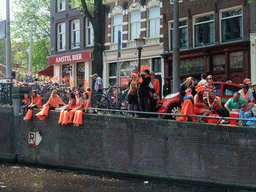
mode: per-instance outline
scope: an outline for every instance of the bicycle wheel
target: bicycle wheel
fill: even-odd
[[[110,105],[110,100],[109,102],[108,98],[103,96],[102,98],[101,96],[101,99],[99,103],[98,102],[99,106],[97,107],[102,108],[109,109]]]

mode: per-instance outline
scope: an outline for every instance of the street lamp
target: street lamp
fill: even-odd
[[[140,72],[141,60],[141,52],[142,48],[145,44],[145,38],[143,38],[140,34],[140,37],[138,38],[133,39],[135,40],[138,51],[138,57],[139,61],[138,66]]]

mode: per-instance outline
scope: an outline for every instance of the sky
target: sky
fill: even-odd
[[[0,19],[5,20],[6,18],[6,0],[0,0]],[[11,15],[11,10],[13,9],[12,6],[14,0],[9,0],[10,13]]]

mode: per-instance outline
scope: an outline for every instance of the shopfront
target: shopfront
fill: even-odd
[[[54,66],[54,75],[55,81],[59,82],[61,84],[65,84],[69,87],[84,87],[86,88],[90,86],[90,73],[92,62],[91,57],[91,53],[89,52],[79,52],[81,53],[76,53],[58,56],[52,56],[48,58],[49,64],[53,66]]]
[[[238,84],[242,83],[243,79],[250,77],[250,45],[248,41],[244,41],[242,42],[232,43],[197,49],[181,51],[180,54],[180,78],[182,83],[187,77],[192,76],[196,81],[196,82],[200,80],[202,73],[211,74],[213,75],[214,81],[223,82],[230,80],[231,81]],[[173,58],[172,53],[167,54],[162,55],[165,59],[165,83],[170,87],[172,84],[172,62]]]

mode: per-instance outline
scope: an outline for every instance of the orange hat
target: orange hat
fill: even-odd
[[[205,90],[206,89],[202,86],[200,86],[195,90],[199,93],[200,92],[204,92]]]
[[[247,79],[244,79],[243,84],[252,84],[251,80],[249,78],[245,78]]]

